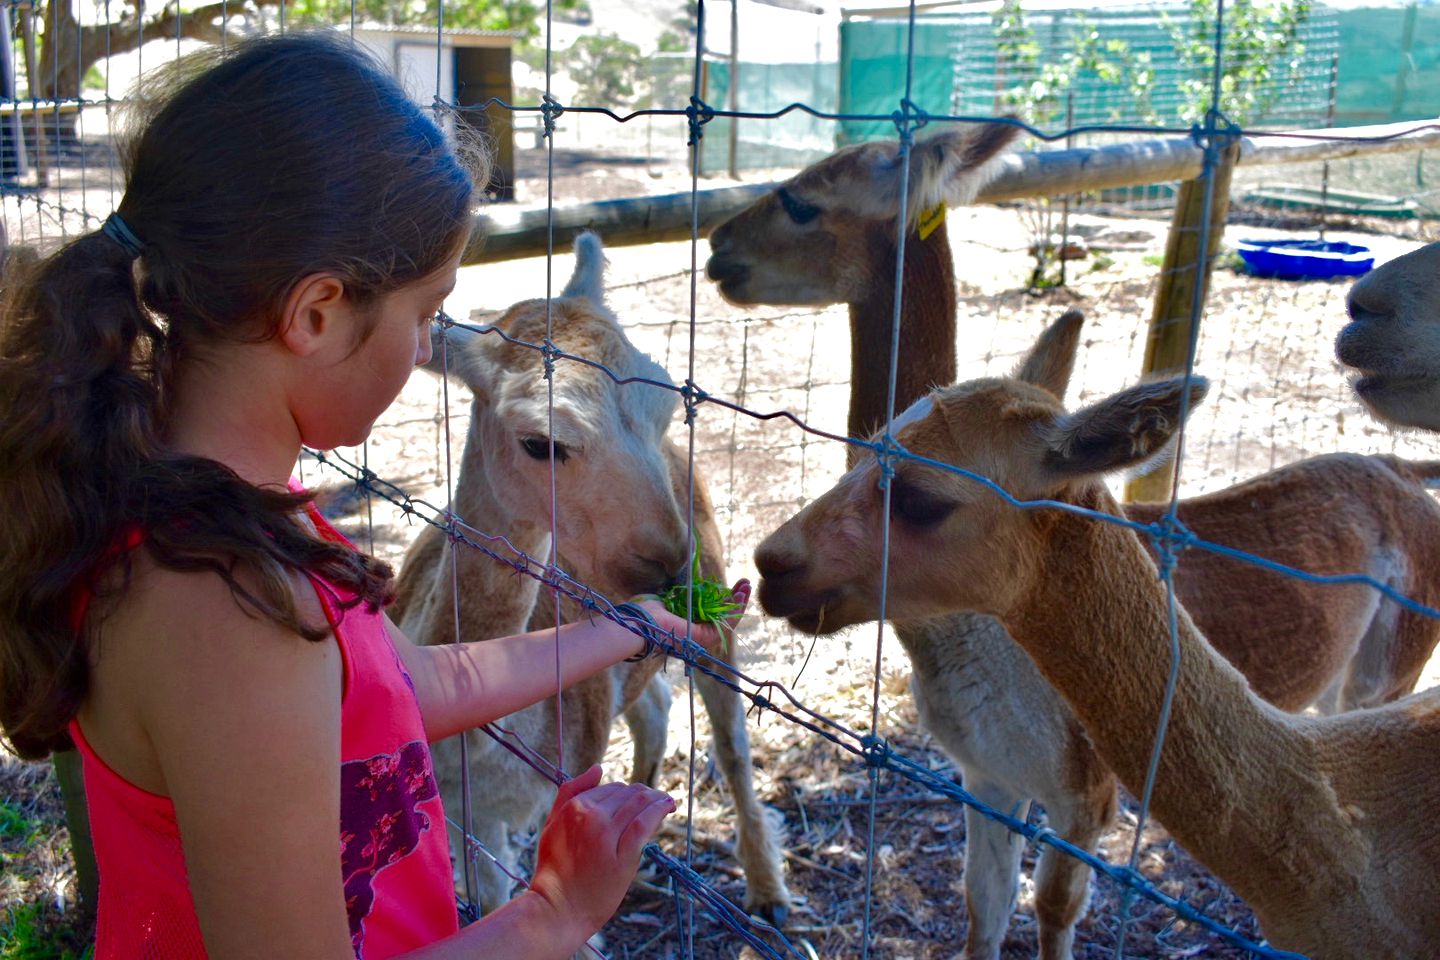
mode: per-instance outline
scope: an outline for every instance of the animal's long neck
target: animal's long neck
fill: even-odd
[[[943,225],[923,240],[914,232],[906,240],[895,409],[898,414],[934,386],[952,384],[956,377],[956,301],[952,255]],[[891,226],[875,233],[870,246],[866,297],[849,305],[852,340],[851,396],[848,427],[850,436],[868,437],[885,423],[894,308],[896,240]]]
[[[1304,875],[1320,887],[1335,876],[1319,863],[1327,843],[1342,845],[1347,829],[1337,810],[1333,793],[1318,769],[1308,720],[1282,714],[1251,693],[1243,676],[1210,648],[1181,607],[1178,612],[1179,679],[1152,804],[1156,817],[1188,848],[1260,911]],[[1165,589],[1137,537],[1127,529],[1066,513],[1049,513],[1035,517],[1043,532],[1044,559],[1035,589],[1001,619],[1073,708],[1101,755],[1137,796],[1144,783],[1172,656]],[[1118,513],[1109,495],[1097,485],[1081,497],[1083,506]]]

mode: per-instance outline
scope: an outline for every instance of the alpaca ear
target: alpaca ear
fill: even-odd
[[[476,311],[467,326],[451,326],[433,325],[430,332],[432,348],[431,358],[421,369],[438,377],[446,375],[465,384],[475,394],[486,395],[485,387],[492,364],[486,352],[504,341],[495,333],[488,334],[473,328],[499,320],[502,314]]]
[[[604,307],[604,272],[606,263],[602,244],[598,234],[588,230],[576,235],[574,242],[575,264],[571,277],[561,294],[562,298],[581,298],[589,300],[596,307]]]
[[[911,152],[911,191],[919,210],[929,209],[939,204],[954,207],[971,203],[982,187],[998,173],[999,164],[995,162],[1024,131],[1017,123],[1012,122],[948,123],[942,131],[917,141]],[[1011,116],[1002,119],[1012,121],[1018,119]]]
[[[920,213],[940,205],[954,207],[970,203],[982,188],[998,171],[998,158],[1023,131],[1017,124],[1008,122],[946,123],[943,130],[918,139],[912,146],[909,156],[910,180],[908,190],[907,215],[912,224],[918,221]],[[899,207],[902,168],[896,144],[867,144],[857,156],[865,166],[866,188],[853,192],[853,213],[872,219],[894,218]]]
[[[1069,479],[1096,476],[1145,463],[1163,453],[1180,428],[1182,409],[1193,410],[1208,392],[1208,380],[1192,376],[1188,382],[1181,378],[1132,387],[1081,411],[1062,416],[1043,427],[1044,467],[1057,478]]]
[[[464,380],[460,368],[460,361],[470,346],[481,334],[467,327],[446,326],[436,322],[430,327],[431,357],[421,368],[426,372],[438,377],[448,375]],[[472,317],[471,323],[475,325],[489,321],[478,321]]]
[[[1079,309],[1071,308],[1047,328],[1015,373],[1015,378],[1045,388],[1058,399],[1063,400],[1073,371],[1084,315]]]

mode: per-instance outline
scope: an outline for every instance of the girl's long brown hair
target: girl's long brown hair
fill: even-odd
[[[170,373],[195,348],[222,340],[260,340],[276,334],[280,305],[296,280],[320,271],[341,277],[351,300],[361,306],[438,269],[469,235],[473,177],[436,126],[377,65],[339,38],[295,34],[256,41],[176,70],[169,94],[144,101],[148,120],[124,150],[127,189],[117,211],[145,246],[139,261],[98,230],[68,243],[8,288],[0,332],[0,725],[17,754],[34,759],[69,744],[65,727],[87,695],[91,628],[75,628],[76,602],[101,571],[117,563],[128,572],[121,544],[136,529],[156,562],[170,570],[211,571],[225,580],[238,603],[314,641],[329,635],[326,625],[304,622],[290,590],[292,572],[305,571],[354,592],[358,602],[378,607],[392,596],[391,570],[380,561],[316,537],[297,518],[306,496],[252,487],[219,462],[167,453],[163,440]],[[123,591],[128,575],[105,578]]]

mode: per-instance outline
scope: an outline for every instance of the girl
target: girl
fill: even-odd
[[[554,692],[553,632],[426,649],[412,646],[380,612],[391,595],[391,570],[342,541],[287,481],[301,448],[359,444],[415,367],[429,358],[429,322],[450,290],[471,228],[472,178],[433,123],[384,72],[340,40],[294,35],[246,44],[145,102],[150,119],[126,149],[126,194],[103,230],[78,238],[49,258],[9,297],[0,336],[0,724],[17,753],[33,759],[74,743],[82,754],[101,879],[97,957],[568,957],[614,912],[636,869],[641,848],[674,805],[668,796],[638,785],[600,784],[597,767],[562,786],[542,836],[531,890],[462,932],[457,930],[445,828],[425,743],[496,718]],[[565,684],[644,650],[640,637],[598,619],[560,629]],[[662,628],[682,632],[683,622],[650,605]],[[714,629],[695,628],[701,643],[718,643]]]

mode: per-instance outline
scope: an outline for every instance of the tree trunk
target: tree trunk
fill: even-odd
[[[73,0],[49,0],[36,11],[44,30],[40,51],[38,75],[35,82],[40,98],[62,100],[80,98],[83,78],[91,67],[107,56],[130,52],[146,42],[180,37],[218,43],[223,35],[222,17],[228,12],[230,16],[254,12],[258,7],[277,4],[281,0],[233,0],[209,4],[182,15],[174,3],[165,5],[158,14],[139,26],[133,9],[126,7],[116,23],[81,26],[76,17]],[[59,136],[73,136],[75,115],[59,117]],[[56,119],[52,117],[45,128],[53,137],[57,130]],[[112,91],[112,96],[122,97],[125,91]]]
[[[81,67],[82,58],[76,54],[82,46],[82,33],[74,9],[74,0],[50,0],[43,6],[37,7],[36,16],[41,37],[36,76],[32,78],[32,96],[51,100],[78,98],[82,79],[90,64]],[[58,153],[65,142],[74,142],[77,114],[42,114],[40,126],[41,133],[51,141],[54,153]]]

